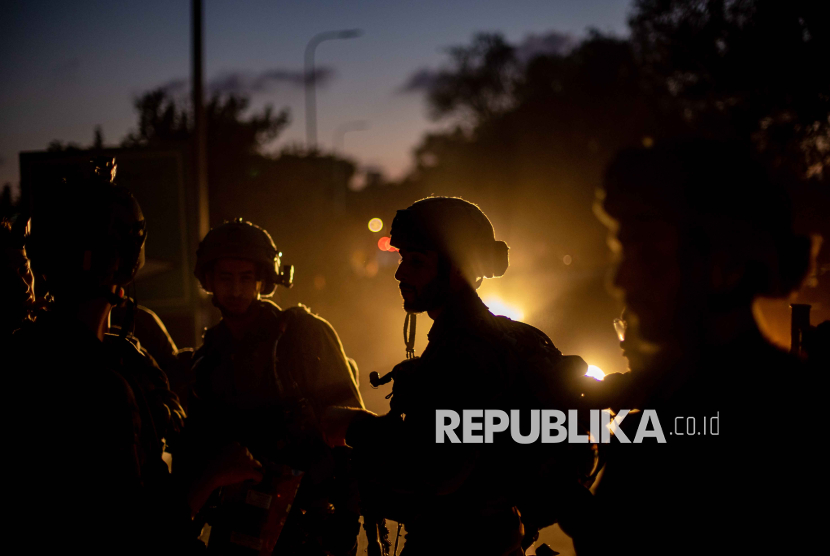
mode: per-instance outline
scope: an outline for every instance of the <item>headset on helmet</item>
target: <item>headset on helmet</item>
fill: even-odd
[[[270,235],[267,231],[241,218],[228,221],[210,231],[200,243],[197,252],[197,257],[194,274],[202,286],[207,291],[205,276],[213,263],[222,258],[236,258],[249,260],[262,266],[266,274],[262,295],[266,297],[272,295],[278,285],[288,288],[292,287],[294,269],[292,265],[284,265],[280,271],[280,259],[282,255],[277,249]]]

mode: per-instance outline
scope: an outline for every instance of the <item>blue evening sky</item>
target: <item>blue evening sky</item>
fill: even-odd
[[[334,77],[318,90],[318,138],[321,148],[332,149],[335,129],[347,123],[365,119],[370,129],[346,134],[343,151],[363,165],[375,165],[394,178],[407,171],[413,149],[426,129],[440,125],[428,121],[421,93],[401,93],[400,88],[418,69],[439,67],[446,59],[445,47],[468,43],[476,31],[499,31],[516,44],[530,35],[556,31],[581,37],[589,27],[625,36],[630,0],[355,0],[349,1],[205,0],[205,72],[208,83],[235,72],[248,81],[271,69],[290,76],[302,70],[304,48],[311,37],[321,31],[360,28],[365,34],[357,39],[326,42],[317,48],[317,66],[334,69]],[[132,101],[141,91],[190,77],[190,2],[182,0],[104,1],[6,1],[0,9],[0,183],[19,183],[17,152],[44,149],[52,139],[89,145],[95,125],[101,125],[106,145],[117,144],[136,123]],[[292,123],[268,150],[305,140],[303,89],[287,78],[252,94],[253,108],[269,103],[291,109]]]

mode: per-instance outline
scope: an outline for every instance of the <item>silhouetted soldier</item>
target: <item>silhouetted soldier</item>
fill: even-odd
[[[112,159],[90,167],[89,171],[44,188],[33,217],[32,232],[27,245],[35,271],[42,276],[55,300],[50,310],[14,335],[8,390],[27,404],[5,422],[12,425],[10,446],[19,462],[11,489],[12,529],[29,543],[74,552],[109,554],[183,553],[199,547],[190,519],[215,487],[260,477],[256,463],[242,447],[232,446],[211,462],[187,494],[174,484],[162,457],[162,439],[181,425],[182,411],[163,374],[134,345],[122,337],[106,334],[110,309],[124,297],[123,286],[130,282],[142,263],[145,236],[144,219],[137,202],[126,189],[110,183],[115,169]]]
[[[429,333],[429,343],[421,357],[408,359],[393,370],[394,384],[389,414],[379,417],[367,412],[331,410],[325,420],[331,442],[342,438],[355,449],[355,466],[362,479],[361,496],[365,518],[386,517],[405,524],[407,533],[404,554],[409,556],[455,554],[497,555],[520,554],[525,531],[519,513],[537,511],[530,488],[556,494],[547,506],[549,515],[565,499],[575,504],[589,493],[576,481],[580,473],[560,454],[558,471],[544,485],[538,484],[539,444],[520,451],[510,440],[489,445],[436,443],[436,410],[540,408],[540,393],[531,382],[555,377],[533,377],[533,370],[556,375],[556,365],[565,359],[544,334],[531,326],[492,315],[476,293],[484,278],[502,277],[508,266],[508,246],[495,238],[492,224],[477,206],[458,198],[435,197],[424,199],[397,213],[391,228],[391,244],[400,250],[401,262],[396,274],[407,313],[427,313],[435,321]],[[542,516],[533,515],[536,525],[541,525]]]
[[[192,380],[191,363],[193,352],[192,348],[179,349],[160,318],[155,312],[148,308],[138,304],[131,298],[127,297],[117,306],[113,308],[110,317],[110,333],[119,334],[126,327],[128,336],[137,340],[142,349],[146,351],[166,374],[170,382],[172,390],[185,404]]]
[[[813,429],[819,421],[813,390],[817,387],[796,360],[776,348],[761,335],[753,317],[752,302],[759,296],[785,296],[798,287],[808,268],[810,241],[793,233],[789,203],[780,183],[742,146],[703,140],[690,140],[622,151],[607,169],[602,204],[621,251],[614,283],[624,291],[629,318],[650,353],[630,359],[632,366],[616,408],[656,409],[667,443],[615,444],[595,497],[600,509],[594,533],[574,540],[579,554],[716,554],[809,553],[818,549],[813,487],[823,482],[812,473]],[[636,415],[630,414],[621,426],[624,432],[636,424]]]
[[[203,344],[194,355],[195,383],[190,403],[192,435],[191,463],[197,466],[199,457],[226,441],[241,441],[258,457],[305,473],[274,553],[313,555],[354,553],[359,527],[357,501],[348,499],[345,481],[334,477],[335,467],[341,472],[347,456],[344,449],[331,450],[325,443],[317,422],[325,409],[332,406],[364,407],[357,385],[356,369],[346,355],[333,326],[301,305],[283,310],[270,300],[262,299],[273,294],[278,284],[291,287],[291,266],[281,273],[279,253],[267,231],[239,218],[211,230],[199,245],[195,274],[222,314],[222,322],[206,331]]]
[[[19,220],[16,227],[10,222],[4,219],[0,223],[0,345],[5,343],[7,337],[29,319],[35,303],[34,276],[31,269],[24,245],[25,235]]]

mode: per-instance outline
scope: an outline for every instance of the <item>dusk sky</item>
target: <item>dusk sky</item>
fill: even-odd
[[[333,77],[318,89],[318,142],[325,151],[332,148],[335,129],[351,122],[364,120],[370,129],[346,134],[343,152],[364,166],[377,166],[394,179],[407,171],[413,149],[426,129],[438,125],[428,120],[422,93],[402,93],[402,88],[417,70],[439,67],[446,62],[445,48],[468,43],[476,31],[501,32],[514,45],[553,31],[579,38],[591,27],[621,36],[627,34],[626,17],[631,0],[436,0],[283,1],[275,0],[205,1],[205,73],[208,86],[233,85],[251,92],[253,110],[270,103],[277,109],[290,108],[291,124],[267,150],[305,141],[305,116],[301,76],[305,46],[310,38],[321,31],[358,28],[365,32],[361,38],[321,43],[316,52],[317,67],[333,69]],[[10,181],[16,191],[19,180],[18,152],[45,149],[52,139],[89,146],[95,126],[101,125],[106,146],[115,146],[137,123],[132,100],[147,89],[178,83],[177,93],[186,96],[190,74],[190,2],[153,0],[108,2],[80,0],[72,1],[4,1],[0,13],[0,186]],[[263,81],[252,91],[255,80],[264,74],[282,76]]]

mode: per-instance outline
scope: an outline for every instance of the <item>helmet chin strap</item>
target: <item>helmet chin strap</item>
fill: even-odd
[[[124,294],[123,298],[126,310],[125,317],[121,325],[121,329],[120,336],[122,340],[135,333],[135,319],[137,310],[136,291],[135,282],[132,282],[132,296],[127,296],[125,288],[120,288]]]
[[[262,298],[258,295],[256,299],[252,301],[248,307],[245,312],[240,315],[231,315],[231,318],[238,317],[243,318],[257,311],[257,302]],[[227,318],[225,313],[226,311],[221,304],[217,299],[215,294],[210,294],[210,300],[213,306],[220,310],[222,313],[223,318]]]
[[[417,314],[410,312],[408,312],[405,318],[403,331],[406,348],[407,359],[412,359],[416,357],[414,348],[416,335]]]

